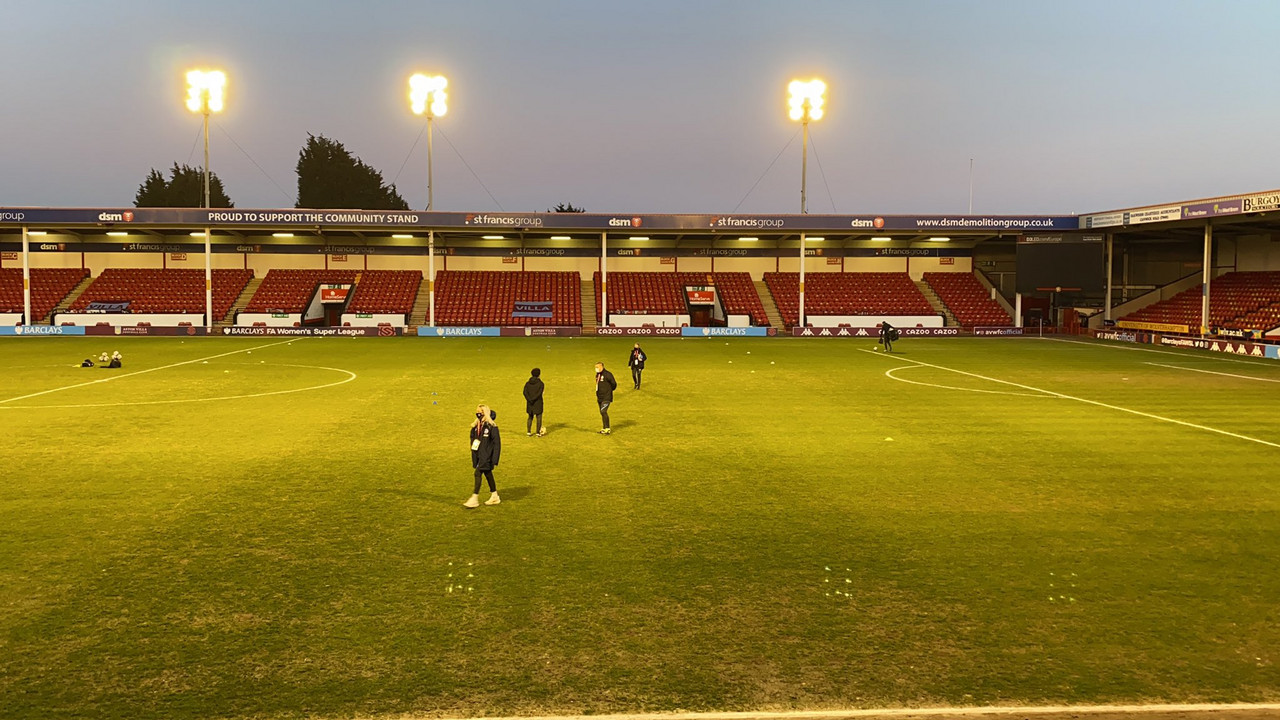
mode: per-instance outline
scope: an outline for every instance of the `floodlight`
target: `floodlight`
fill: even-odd
[[[224,91],[226,84],[226,75],[220,71],[206,71],[192,70],[187,73],[186,77],[188,84],[188,95],[186,105],[193,112],[205,113],[222,111],[224,106]]]
[[[409,78],[410,90],[409,95],[412,111],[420,115],[426,113],[430,115],[441,116],[445,115],[447,111],[447,94],[445,90],[449,82],[442,76],[429,76],[421,74],[414,74]]]

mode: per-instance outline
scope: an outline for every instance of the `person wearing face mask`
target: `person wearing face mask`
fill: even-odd
[[[463,506],[467,508],[477,508],[480,504],[478,494],[481,488],[482,477],[486,479],[491,494],[484,504],[489,505],[499,504],[500,500],[496,487],[493,470],[499,463],[501,448],[501,441],[498,427],[496,423],[496,412],[482,404],[477,407],[474,421],[470,428],[471,457],[474,470],[474,484],[473,493]]]
[[[613,400],[613,393],[617,386],[616,380],[611,372],[607,370],[602,362],[596,362],[595,367],[595,379],[596,395],[603,426],[600,434],[607,435],[611,434],[610,423],[608,412],[609,407]]]

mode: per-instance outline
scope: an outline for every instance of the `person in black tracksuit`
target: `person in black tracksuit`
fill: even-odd
[[[880,329],[880,335],[879,342],[883,345],[886,352],[892,352],[892,342],[897,338],[897,330],[886,321],[882,321]]]
[[[627,364],[631,367],[634,385],[634,389],[640,389],[641,383],[641,376],[644,369],[647,356],[640,347],[639,343],[636,343],[630,353]]]
[[[464,503],[464,507],[475,508],[480,504],[478,496],[481,486],[481,478],[486,477],[491,494],[484,504],[495,505],[500,502],[496,487],[493,470],[499,463],[501,448],[501,441],[498,427],[496,423],[496,412],[482,404],[477,407],[475,422],[470,427],[471,458],[474,470],[474,486],[473,495]]]
[[[613,392],[617,386],[616,380],[611,372],[606,370],[602,362],[596,362],[595,367],[596,372],[595,377],[596,395],[603,424],[603,428],[599,433],[606,435],[611,434],[608,409],[613,399]]]
[[[524,386],[523,393],[526,400],[526,409],[527,415],[526,436],[533,436],[533,424],[536,417],[537,427],[536,436],[544,436],[546,431],[542,424],[544,384],[540,377],[540,368],[534,368],[531,372],[531,376]]]

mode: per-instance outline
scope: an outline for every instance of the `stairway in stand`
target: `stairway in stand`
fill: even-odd
[[[58,314],[67,310],[74,302],[88,287],[93,282],[94,276],[90,275],[79,282],[72,290],[49,314],[47,320],[47,324],[52,324]],[[44,321],[38,324],[45,324]]]
[[[785,330],[785,326],[775,302],[764,280],[752,281],[757,293],[761,300],[770,324],[779,334],[783,334]]]
[[[230,309],[227,315],[215,322],[214,327],[225,327],[235,325],[236,314],[244,309],[259,287],[263,283],[263,278],[257,277],[253,277],[249,281],[242,292],[237,298]]]
[[[929,284],[923,280],[913,280],[914,283],[928,301],[933,309],[940,315],[944,317],[945,326],[952,327],[960,325],[956,319]]]
[[[424,277],[420,284],[415,298],[407,325],[412,326],[420,325],[425,326],[429,325],[430,320],[429,316],[430,310],[430,281]]]
[[[596,316],[595,291],[594,280],[588,279],[581,282],[582,331],[584,335],[594,335],[598,326],[598,320]]]

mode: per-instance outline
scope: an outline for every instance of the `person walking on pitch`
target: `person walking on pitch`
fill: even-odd
[[[630,353],[627,364],[631,368],[634,386],[634,389],[640,389],[641,385],[641,378],[647,357],[637,341]]]
[[[499,463],[501,448],[501,441],[498,427],[496,423],[496,412],[483,404],[477,407],[474,421],[470,428],[470,441],[471,455],[474,472],[474,492],[464,504],[465,508],[477,508],[480,504],[478,494],[481,488],[481,478],[486,478],[491,495],[483,504],[490,505],[500,504],[500,499],[496,487],[493,470]]]

